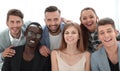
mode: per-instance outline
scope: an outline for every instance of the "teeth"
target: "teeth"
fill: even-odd
[[[108,42],[113,39],[109,39],[104,41]]]
[[[87,24],[88,26],[92,24],[93,23],[89,23]]]
[[[31,40],[30,41],[31,43],[35,43],[35,41]]]

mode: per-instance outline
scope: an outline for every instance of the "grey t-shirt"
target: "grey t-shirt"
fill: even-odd
[[[49,33],[50,37],[50,50],[58,49],[60,47],[62,36],[62,34],[60,32],[58,35],[54,36]]]

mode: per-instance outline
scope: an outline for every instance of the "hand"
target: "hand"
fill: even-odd
[[[14,49],[13,48],[12,50],[13,46],[11,46],[7,48],[2,52],[2,57],[13,57],[15,54],[16,53]]]
[[[50,50],[45,46],[41,46],[39,49],[40,54],[46,57],[50,54]]]
[[[69,24],[74,22],[71,20],[67,20],[69,19],[62,18],[62,20],[65,24]]]

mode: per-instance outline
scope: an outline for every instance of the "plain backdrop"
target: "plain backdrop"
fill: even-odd
[[[106,17],[110,17],[111,18],[115,21],[116,25],[116,27],[120,32],[120,1],[118,0],[0,0],[0,32],[7,28],[6,23],[6,15],[8,11],[9,10],[13,8],[20,9],[24,14],[24,21],[34,21],[38,22],[43,26],[45,25],[44,20],[44,12],[45,8],[51,5],[57,6],[61,11],[62,12],[61,16],[67,19],[73,20],[75,22],[80,23],[79,19],[81,10],[86,7],[90,7],[94,8],[96,12],[99,17],[99,19]]]

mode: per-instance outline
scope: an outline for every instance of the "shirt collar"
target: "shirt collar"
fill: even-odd
[[[14,39],[16,40],[21,40],[21,39],[23,36],[23,34],[21,30],[20,37],[17,39],[18,38],[13,38],[11,34],[10,35],[10,30],[9,32],[10,41],[11,43]]]

